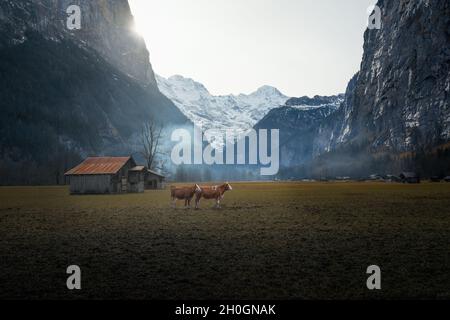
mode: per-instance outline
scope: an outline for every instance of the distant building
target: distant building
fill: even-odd
[[[402,179],[400,177],[393,175],[388,174],[386,177],[386,181],[389,182],[402,182]]]
[[[369,180],[375,181],[379,181],[384,180],[384,177],[382,175],[378,174],[373,174],[369,176]]]
[[[339,181],[350,181],[351,179],[351,177],[345,176],[341,177],[336,177],[336,180]]]
[[[403,172],[399,176],[403,183],[410,183],[412,184],[421,182],[420,178],[416,173],[412,172]]]
[[[431,182],[441,182],[442,178],[441,180],[441,177],[437,176],[432,176],[430,179]]]
[[[143,166],[137,166],[132,157],[90,157],[80,164],[66,173],[65,176],[69,178],[70,188],[71,194],[104,194],[127,193],[142,193],[147,186],[147,181],[153,181],[152,176],[148,174],[147,168]],[[162,175],[158,175],[158,182],[165,179]],[[156,183],[155,186],[160,186],[161,184]]]

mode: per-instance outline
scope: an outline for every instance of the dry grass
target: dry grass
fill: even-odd
[[[67,188],[54,187],[46,188],[0,188],[0,284],[0,298],[82,298],[229,299],[270,299],[415,298],[450,298],[450,184],[432,184],[410,185],[371,183],[233,183],[234,190],[227,193],[221,210],[211,209],[212,203],[203,203],[203,210],[169,209],[169,191],[149,191],[144,194],[105,196],[69,196]],[[65,288],[66,266],[77,263],[82,269],[82,291],[70,292]],[[377,292],[368,291],[365,286],[367,265],[378,264],[382,269],[382,290]]]

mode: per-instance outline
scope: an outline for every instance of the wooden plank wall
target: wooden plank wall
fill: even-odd
[[[111,175],[81,175],[79,176],[70,176],[70,192],[73,194],[93,194],[112,193],[115,191],[111,182]]]

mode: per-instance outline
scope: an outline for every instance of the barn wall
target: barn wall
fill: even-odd
[[[142,172],[133,172],[129,171],[128,188],[129,192],[134,193],[140,193],[144,192],[144,173]]]
[[[145,179],[146,179],[146,181],[145,185],[146,189],[163,189],[164,187],[164,178],[161,177],[150,173],[148,173]]]
[[[111,181],[111,175],[81,175],[77,176],[70,176],[70,192],[73,194],[92,194],[113,193],[115,192],[114,187]]]
[[[130,190],[129,175],[129,170],[134,167],[136,166],[135,160],[131,159],[119,170],[119,172],[115,175],[113,183],[114,184],[115,192],[119,193],[134,192]]]
[[[158,189],[164,189],[165,187],[165,182],[163,178],[159,178]]]
[[[141,182],[130,184],[130,189],[129,189],[131,193],[143,193],[144,191],[144,181],[139,181]]]

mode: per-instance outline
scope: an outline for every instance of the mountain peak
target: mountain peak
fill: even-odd
[[[176,74],[171,76],[167,79],[169,80],[176,81],[193,81],[192,79],[185,77],[184,77],[181,75]],[[160,75],[159,77],[161,77]]]
[[[184,91],[188,91],[197,92],[201,95],[208,95],[210,94],[206,87],[202,84],[190,78],[182,76],[177,74],[178,75],[173,75],[168,78],[167,79],[159,75],[156,75],[158,85],[161,91],[167,91],[162,87],[176,89],[184,89]]]
[[[269,95],[284,96],[278,89],[272,86],[266,85],[264,85],[257,89],[257,91],[252,94],[257,94],[262,95],[260,94]]]

